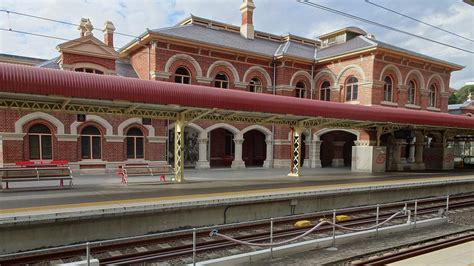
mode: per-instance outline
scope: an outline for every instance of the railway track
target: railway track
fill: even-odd
[[[128,264],[159,261],[163,261],[179,257],[188,257],[193,255],[193,247],[191,233],[188,229],[185,233],[161,235],[156,237],[147,237],[132,239],[125,241],[113,241],[92,243],[90,251],[92,257],[99,259],[101,264]],[[11,265],[26,264],[33,265],[61,259],[65,262],[73,261],[85,254],[85,249],[83,245],[68,248],[49,250],[49,252],[35,252],[24,254],[20,256],[0,257],[0,265]],[[238,227],[228,226],[220,229],[221,233],[232,236],[240,240],[251,242],[269,242],[269,225],[268,221],[253,222]],[[308,228],[297,229],[292,226],[294,222],[302,219],[316,221],[322,218],[332,217],[332,212],[322,212],[315,214],[301,215],[277,219],[274,224],[275,228],[273,232],[275,242],[293,237],[304,233]],[[376,219],[373,207],[368,208],[355,208],[337,213],[353,217],[348,221],[338,223],[349,227],[362,227],[375,224]],[[210,229],[197,233],[198,242],[195,249],[200,254],[207,252],[233,248],[239,245],[222,239],[213,239],[208,236]],[[418,201],[417,217],[439,215],[439,211],[446,208],[446,199]],[[474,206],[474,196],[470,195],[451,197],[449,206],[449,210]],[[395,212],[404,207],[405,203],[387,204],[380,208],[379,221],[386,219]],[[332,226],[326,224],[315,232],[320,235],[332,231]],[[414,202],[405,204],[414,216]],[[397,220],[393,220],[396,224],[406,222],[406,215]],[[311,237],[316,237],[314,233]]]
[[[370,258],[366,260],[362,260],[357,262],[351,262],[351,265],[368,265],[379,266],[400,261],[422,255],[454,246],[472,241],[474,241],[474,232],[470,231],[467,235],[462,235],[446,239],[434,241],[423,245],[417,245],[413,247],[404,249],[397,252],[391,252],[384,255],[379,256]]]

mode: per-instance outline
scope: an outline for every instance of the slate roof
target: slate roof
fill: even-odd
[[[170,36],[192,41],[196,41],[238,50],[249,51],[259,54],[269,56],[273,56],[280,44],[278,42],[257,38],[250,40],[242,37],[240,33],[236,33],[220,29],[213,28],[192,24],[186,25],[154,30],[150,31],[162,35]]]
[[[137,74],[130,63],[129,62],[122,59],[117,59],[115,62],[117,76],[127,77],[134,78],[138,78]],[[54,58],[46,61],[40,64],[36,65],[36,66],[41,68],[56,69],[60,69],[60,67],[58,63],[59,57]]]
[[[374,39],[361,35],[355,37],[345,42],[327,47],[322,48],[309,44],[292,41],[291,38],[284,40],[284,36],[280,36],[283,41],[269,40],[256,37],[253,40],[244,38],[237,32],[213,27],[190,23],[167,28],[150,30],[149,33],[174,37],[186,40],[199,42],[229,48],[246,52],[250,52],[267,56],[276,56],[287,55],[297,57],[308,60],[319,60],[373,47],[381,47],[413,55],[414,56],[424,58],[433,61],[451,65],[455,67],[463,68],[462,66],[418,53],[408,50]],[[217,24],[222,23],[205,19],[204,20]],[[132,42],[123,47],[120,51],[132,44]],[[295,36],[293,37],[306,39],[306,38]],[[198,19],[202,19],[192,16],[191,18]],[[237,26],[231,26],[235,29]]]

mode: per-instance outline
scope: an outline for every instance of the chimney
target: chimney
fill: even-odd
[[[256,8],[254,3],[253,0],[243,0],[243,2],[240,8],[242,16],[242,22],[240,30],[241,35],[247,39],[254,39],[254,35],[253,16],[253,10]]]
[[[111,21],[106,21],[103,28],[104,39],[104,43],[108,46],[112,48],[114,47],[113,40],[113,34],[115,30],[116,29]]]

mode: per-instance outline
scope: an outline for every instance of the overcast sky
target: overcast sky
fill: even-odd
[[[119,32],[138,36],[148,28],[152,29],[172,26],[191,14],[236,25],[240,24],[240,5],[243,0],[67,0],[1,0],[0,8],[74,23],[79,23],[81,17],[90,18],[95,28],[101,29],[105,21],[109,20],[113,22]],[[310,38],[314,38],[325,33],[347,26],[357,26],[375,35],[376,39],[407,49],[465,66],[466,68],[452,74],[451,87],[458,89],[465,83],[474,81],[474,54],[457,50],[339,16],[299,3],[295,0],[255,0],[254,25],[257,30],[280,35],[290,33]],[[474,7],[457,0],[372,0],[372,2],[385,6],[469,38],[474,40]],[[474,43],[407,19],[371,5],[362,0],[311,0],[314,2],[430,38],[469,50],[474,52]],[[52,58],[58,55],[56,45],[64,41],[0,31],[0,53],[4,53],[43,58]],[[79,38],[79,32],[72,26],[51,22],[0,12],[0,27],[71,39]],[[132,40],[130,37],[115,36],[115,46],[119,47]],[[102,34],[96,30],[95,36],[102,40]]]

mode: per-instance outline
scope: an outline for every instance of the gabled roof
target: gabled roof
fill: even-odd
[[[73,54],[87,55],[91,55],[95,57],[111,59],[117,59],[119,55],[113,48],[106,45],[101,41],[92,35],[87,35],[58,45],[57,48],[59,52],[65,52]]]

